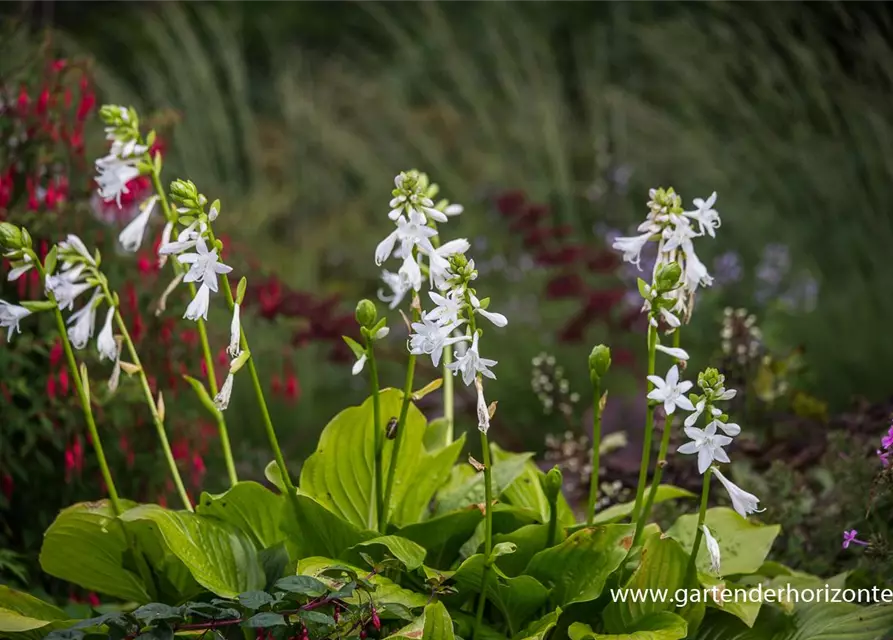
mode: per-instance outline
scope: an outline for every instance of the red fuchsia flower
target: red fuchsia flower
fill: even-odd
[[[58,73],[65,69],[68,63],[67,59],[56,59],[51,64],[51,72]]]
[[[89,592],[88,597],[87,596],[89,604],[93,607],[98,607],[102,604],[97,594],[93,592]]]
[[[289,371],[286,377],[284,392],[285,398],[290,402],[295,402],[300,398],[301,390],[298,378],[293,372]]]
[[[192,483],[194,487],[199,487],[206,472],[206,467],[203,459],[201,455],[195,452],[192,457]]]
[[[58,375],[59,383],[62,395],[68,395],[69,391],[70,384],[69,375],[67,369],[62,368]]]
[[[64,350],[60,340],[57,339],[53,344],[50,350],[49,355],[50,368],[55,368],[61,361],[64,354]]]
[[[173,441],[171,448],[173,456],[175,460],[187,460],[190,456],[190,449],[189,442],[183,438]]]
[[[868,542],[857,539],[858,531],[854,529],[853,530],[845,531],[843,533],[843,539],[842,548],[846,549],[852,544],[856,544],[862,546],[868,546]]]
[[[27,90],[27,88],[23,83],[20,87],[20,92],[17,101],[17,109],[20,117],[24,117],[27,116],[30,99]]]
[[[76,112],[76,120],[79,122],[83,122],[87,117],[95,105],[96,100],[94,92],[87,90],[85,92],[82,86],[83,93]]]
[[[51,374],[47,377],[46,386],[46,392],[47,396],[50,400],[54,400],[57,396],[57,387],[56,380],[55,376]]]
[[[379,617],[377,611],[373,605],[371,612],[371,620],[373,625],[376,630],[380,630],[381,626],[381,622]]]
[[[40,116],[44,115],[47,111],[50,99],[50,93],[48,88],[44,87],[40,93],[35,107],[35,113]]]
[[[70,448],[66,447],[64,452],[65,470],[65,482],[70,483],[72,479],[72,475],[76,465],[75,466],[74,453]]]

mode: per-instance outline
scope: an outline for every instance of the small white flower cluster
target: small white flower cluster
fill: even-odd
[[[445,289],[449,270],[449,256],[466,252],[470,246],[466,239],[457,239],[435,248],[433,240],[437,235],[436,222],[446,223],[449,218],[462,214],[463,206],[442,200],[435,205],[433,198],[437,196],[438,187],[429,183],[426,175],[415,170],[402,173],[395,177],[395,187],[388,217],[396,223],[396,229],[379,243],[375,251],[375,263],[380,267],[391,255],[403,260],[402,265],[396,273],[382,270],[382,278],[389,292],[379,291],[379,299],[388,303],[391,309],[396,308],[410,290],[417,292],[421,289],[423,278],[423,258],[427,258],[427,269],[431,288]]]
[[[666,306],[660,305],[660,314],[672,331],[690,317],[694,294],[700,286],[710,286],[713,281],[706,268],[695,253],[692,240],[705,234],[715,238],[715,231],[721,224],[718,212],[713,208],[717,197],[715,191],[706,201],[697,197],[694,201],[695,210],[683,211],[682,200],[672,189],[650,189],[649,212],[645,221],[638,226],[639,235],[617,238],[612,245],[614,249],[622,252],[624,260],[638,267],[644,247],[651,241],[658,241],[658,251],[655,263],[651,287],[641,292],[646,301],[643,310],[651,311],[654,298],[659,296],[673,304]],[[664,291],[655,290],[654,284],[661,269],[674,262],[680,266],[680,286]]]
[[[29,316],[32,312],[28,309],[22,306],[13,304],[0,300],[0,326],[6,330],[7,336],[7,342],[11,341],[13,335],[17,332],[21,333],[20,321]]]
[[[141,175],[138,165],[144,155],[148,150],[148,146],[139,143],[137,139],[137,122],[135,112],[122,106],[108,105],[102,108],[101,115],[106,124],[106,139],[112,142],[108,155],[96,160],[95,165],[97,172],[96,180],[100,196],[107,202],[115,201],[120,209],[122,194],[129,193],[127,183]]]

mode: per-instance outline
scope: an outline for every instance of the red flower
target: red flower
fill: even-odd
[[[300,398],[301,390],[298,378],[293,372],[289,372],[286,379],[284,393],[285,396],[289,401],[294,402]]]
[[[79,122],[83,122],[95,105],[95,94],[91,91],[87,91],[82,95],[76,114],[76,120]]]
[[[62,358],[64,353],[63,347],[60,340],[57,339],[54,343],[50,350],[49,354],[49,358],[51,369],[58,365]]]
[[[20,92],[17,101],[17,108],[20,116],[24,118],[27,114],[30,101],[26,86],[23,83],[20,87]]]
[[[95,592],[90,592],[88,595],[88,600],[89,604],[93,607],[97,607],[101,605],[101,601]]]
[[[66,59],[56,59],[51,64],[51,70],[55,73],[62,71],[66,67],[68,63]]]
[[[70,383],[67,369],[63,369],[60,371],[58,376],[62,394],[68,396]]]
[[[44,87],[39,95],[38,99],[36,104],[35,111],[37,115],[43,115],[46,113],[49,102],[50,97],[50,93],[48,87]]]
[[[56,382],[55,376],[51,374],[47,379],[46,386],[46,391],[47,397],[51,400],[55,399],[57,395]]]

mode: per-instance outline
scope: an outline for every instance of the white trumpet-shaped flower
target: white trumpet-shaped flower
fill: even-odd
[[[368,358],[366,353],[364,352],[357,360],[354,364],[351,371],[353,375],[357,375],[363,371],[366,362]]]
[[[701,474],[705,473],[710,467],[714,461],[730,463],[727,453],[721,448],[731,443],[733,438],[716,434],[716,424],[712,423],[703,430],[695,427],[684,427],[685,434],[693,440],[682,445],[676,450],[682,454],[698,454],[698,469]]]
[[[67,333],[70,341],[76,349],[83,349],[94,335],[96,311],[96,301],[100,295],[97,287],[89,302],[83,307],[69,316],[68,321],[69,326]]]
[[[430,281],[432,286],[438,289],[446,289],[448,286],[448,281],[452,276],[450,269],[450,264],[448,258],[453,255],[463,254],[470,249],[470,244],[467,239],[459,238],[445,243],[432,251],[427,253],[429,260],[429,267]]]
[[[65,240],[58,243],[59,248],[61,252],[76,252],[85,259],[88,264],[95,266],[95,260],[88,250],[84,242],[76,235],[72,234],[68,234]]]
[[[499,327],[505,327],[507,324],[507,318],[502,314],[488,311],[482,308],[479,299],[474,294],[470,294],[470,298],[473,309],[474,312],[479,314],[486,318],[496,326]]]
[[[19,325],[20,321],[33,313],[25,307],[16,305],[0,300],[0,327],[6,329],[7,337],[7,342],[10,342],[14,333],[21,333],[21,329]]]
[[[679,369],[675,364],[667,373],[666,380],[654,375],[647,378],[656,387],[646,396],[650,399],[663,403],[666,414],[671,415],[677,407],[689,411],[693,411],[694,407],[690,400],[684,395],[693,385],[690,381],[679,381]]]
[[[718,419],[714,419],[710,424],[717,427],[729,436],[736,436],[740,434],[741,430],[740,426],[735,423],[725,423]]]
[[[230,330],[230,342],[227,351],[231,358],[236,358],[241,352],[240,343],[241,337],[240,314],[240,307],[239,303],[235,303],[233,309],[233,313]]]
[[[684,425],[686,427],[693,426],[703,413],[706,407],[706,399],[700,399],[695,406],[694,411],[685,418]],[[722,411],[715,407],[711,406],[710,411],[712,416],[715,417],[722,415]]]
[[[711,572],[718,576],[721,575],[721,555],[719,545],[717,541],[711,533],[707,525],[702,525],[702,530],[704,534],[704,539],[711,564]]]
[[[207,322],[207,315],[209,306],[210,290],[206,284],[202,283],[193,299],[189,304],[183,318],[195,321],[202,317]]]
[[[218,276],[231,272],[233,268],[218,261],[217,247],[209,251],[203,237],[199,237],[196,244],[196,253],[181,254],[178,258],[179,262],[192,265],[184,278],[184,282],[200,282],[214,293],[218,292]]]
[[[63,276],[50,276],[46,278],[46,287],[54,296],[60,310],[72,309],[75,300],[81,295],[93,286],[85,282],[75,283]]]
[[[429,291],[429,296],[436,306],[428,315],[430,319],[436,321],[442,325],[457,325],[464,304],[463,289],[451,289],[445,296],[433,291]]]
[[[196,230],[198,223],[194,223],[179,233],[176,242],[169,242],[170,233],[168,233],[168,241],[163,241],[158,251],[160,256],[178,254],[195,247],[200,237],[200,233]]]
[[[718,468],[713,467],[713,472],[724,486],[728,493],[733,505],[734,510],[744,517],[752,513],[760,513],[766,509],[756,509],[760,501],[756,496],[745,491],[736,485],[722,474]]]
[[[129,193],[128,183],[140,175],[136,160],[130,159],[123,159],[111,154],[95,161],[95,166],[97,171],[96,182],[98,186],[98,191],[103,200],[107,202],[115,201],[121,209],[121,198],[123,194]]]
[[[398,275],[401,280],[401,285],[407,288],[407,290],[411,289],[418,292],[421,288],[422,282],[422,275],[421,270],[417,262],[411,252],[405,255],[403,263],[398,271]]]
[[[25,254],[23,258],[23,262],[18,266],[12,268],[9,272],[7,278],[9,282],[15,281],[33,268],[33,264],[31,256],[29,254]]]
[[[483,386],[479,378],[475,378],[475,384],[477,392],[477,400],[476,409],[478,420],[478,427],[481,432],[485,434],[488,432],[490,425],[490,420],[489,409],[483,393]]]
[[[615,239],[612,245],[613,249],[623,252],[623,260],[632,264],[639,268],[641,257],[641,253],[645,245],[649,242],[650,239],[654,234],[652,230],[637,236],[627,237],[619,237]]]
[[[214,403],[217,409],[224,412],[228,407],[232,391],[234,380],[234,375],[231,371],[227,376],[224,383],[217,394],[214,399]]]
[[[168,221],[164,226],[161,237],[161,241],[159,246],[158,265],[159,269],[163,267],[167,263],[168,254],[161,253],[160,248],[170,244],[174,225],[172,222]]]
[[[699,232],[702,234],[706,233],[712,237],[715,237],[715,230],[721,226],[721,221],[718,212],[713,208],[717,199],[717,193],[714,191],[706,201],[700,198],[696,198],[692,201],[696,208],[694,211],[687,211],[683,214],[697,222],[699,226]]]
[[[477,374],[479,373],[484,376],[495,379],[496,377],[489,368],[496,365],[497,361],[481,358],[478,349],[479,334],[476,332],[472,338],[471,346],[466,349],[465,353],[452,363],[447,364],[447,368],[455,375],[461,372],[463,381],[467,386],[471,385]]]
[[[459,323],[447,325],[441,325],[436,320],[431,318],[431,313],[421,315],[421,322],[412,323],[413,332],[410,337],[409,346],[410,353],[417,355],[431,355],[433,365],[438,368],[444,347],[462,341],[471,339],[467,336],[450,337],[450,335],[464,320]]]
[[[377,293],[379,299],[389,304],[389,308],[393,309],[397,307],[410,289],[409,285],[403,281],[399,274],[383,270],[381,278],[384,283],[391,292],[387,293],[382,289],[379,289]]]
[[[401,246],[401,252],[404,257],[410,255],[413,247],[418,246],[428,254],[434,251],[430,238],[437,234],[436,230],[426,225],[426,221],[424,215],[418,211],[412,210],[408,217],[401,215],[396,218],[397,228],[378,245],[375,251],[375,259],[376,265],[380,265],[391,256],[398,241]]]
[[[658,351],[662,352],[675,358],[682,361],[687,361],[689,357],[688,353],[684,350],[680,348],[676,347],[667,347],[663,345],[658,344],[654,346]]]
[[[97,346],[100,356],[100,361],[104,359],[108,359],[112,361],[116,360],[118,351],[116,342],[114,338],[112,322],[114,318],[115,311],[115,307],[109,307],[103,327],[97,339]]]
[[[152,213],[158,200],[158,196],[152,196],[143,206],[142,210],[120,233],[118,237],[119,242],[126,251],[133,252],[137,251],[141,244]]]

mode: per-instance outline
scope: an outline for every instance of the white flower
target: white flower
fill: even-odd
[[[708,286],[712,285],[713,279],[709,274],[704,264],[699,260],[694,251],[686,252],[684,279],[686,288],[692,292],[696,291],[699,286]]]
[[[444,209],[444,213],[449,217],[453,217],[459,215],[464,211],[464,207],[460,204],[450,204]]]
[[[114,156],[121,159],[135,159],[131,157],[141,155],[147,152],[149,147],[137,143],[136,138],[125,142],[111,136],[113,142],[110,149],[110,156]]]
[[[479,334],[476,332],[472,338],[472,343],[470,347],[466,349],[465,353],[455,361],[446,365],[456,376],[461,370],[463,381],[466,385],[470,385],[478,373],[484,376],[495,379],[496,376],[488,368],[497,364],[497,361],[481,358],[478,351],[478,344]]]
[[[209,209],[208,216],[208,220],[212,222],[216,220],[219,214],[219,210],[215,207],[213,206]]]
[[[430,355],[434,366],[438,368],[443,349],[447,345],[454,344],[459,341],[468,340],[469,336],[449,337],[452,332],[459,324],[441,325],[432,318],[430,313],[422,315],[421,322],[412,323],[414,333],[410,336],[409,349],[410,353],[417,355]]]
[[[430,281],[433,286],[439,289],[444,289],[448,286],[447,282],[452,276],[448,257],[453,255],[462,254],[469,250],[470,244],[467,239],[462,238],[447,242],[431,252],[427,252],[429,259],[429,265]]]
[[[25,254],[23,258],[23,263],[18,266],[11,269],[7,278],[9,282],[13,282],[30,270],[33,266],[32,259],[29,254]]]
[[[88,250],[86,246],[80,238],[73,234],[68,234],[65,240],[58,243],[59,249],[63,252],[75,252],[82,256],[89,264],[95,266],[95,260]]]
[[[206,322],[209,305],[210,288],[203,283],[199,288],[194,298],[189,304],[183,318],[195,321],[202,317]]]
[[[96,160],[95,165],[97,172],[96,180],[99,193],[105,202],[115,201],[121,209],[121,196],[129,191],[126,185],[132,180],[139,177],[140,173],[135,160],[125,160],[113,154]]]
[[[420,291],[422,283],[422,275],[421,270],[411,252],[406,254],[403,263],[398,271],[398,275],[401,280],[402,286],[415,291]]]
[[[167,261],[167,253],[162,253],[160,249],[169,245],[174,225],[169,220],[165,225],[162,232],[160,245],[159,245],[158,268],[163,268]]]
[[[218,275],[226,274],[232,271],[232,267],[219,262],[216,247],[209,252],[204,238],[199,237],[196,244],[197,253],[182,254],[177,258],[180,263],[192,265],[184,278],[185,282],[200,282],[214,292],[218,292]]]
[[[701,399],[695,407],[694,412],[687,416],[684,422],[685,427],[693,426],[697,421],[706,407],[706,399]],[[715,407],[711,407],[711,414],[715,417],[722,415],[722,411]]]
[[[223,385],[214,399],[214,403],[217,409],[221,411],[226,410],[230,401],[234,380],[234,376],[231,371],[227,376]]]
[[[383,270],[382,273],[382,279],[385,285],[389,288],[391,293],[387,294],[380,288],[377,293],[378,298],[384,302],[389,303],[389,308],[393,309],[398,306],[409,290],[408,284],[403,282],[399,274]]]
[[[757,497],[743,490],[725,477],[716,467],[713,467],[713,472],[717,477],[726,489],[732,501],[733,507],[743,518],[752,513],[760,513],[766,509],[756,509],[760,501]]]
[[[182,252],[195,246],[200,238],[200,233],[195,230],[197,223],[192,224],[178,234],[178,238],[176,242],[163,241],[158,252],[160,256],[183,253]],[[168,240],[170,235],[168,232]]]
[[[89,340],[94,335],[94,331],[96,311],[96,301],[99,296],[99,289],[97,288],[90,300],[86,305],[76,312],[71,315],[68,320],[69,327],[67,332],[72,345],[77,349],[83,349]]]
[[[674,347],[668,347],[658,344],[654,347],[659,351],[663,352],[679,360],[686,361],[690,358],[686,351],[680,348]]]
[[[689,411],[693,411],[694,407],[689,399],[684,394],[694,385],[688,381],[679,382],[679,370],[675,364],[668,372],[665,380],[656,375],[648,376],[648,380],[656,387],[646,396],[650,399],[662,402],[667,415],[671,415],[677,407]]]
[[[481,432],[485,434],[488,432],[490,425],[489,409],[484,396],[482,383],[479,378],[475,378],[475,384],[477,392],[477,403],[476,408],[478,420],[478,427]]]
[[[231,331],[229,347],[227,347],[227,351],[231,358],[235,358],[241,353],[240,342],[241,335],[240,326],[240,307],[239,303],[235,303],[233,309],[233,313],[230,330]]]
[[[463,289],[452,289],[445,296],[429,290],[429,296],[436,306],[427,316],[432,320],[434,320],[443,325],[456,325],[459,321],[459,316],[464,304]]]
[[[698,470],[702,475],[708,469],[714,461],[730,463],[727,453],[721,448],[733,442],[730,437],[716,434],[716,425],[712,422],[704,431],[695,427],[684,427],[685,434],[693,440],[682,445],[676,450],[682,454],[698,454]]]
[[[414,210],[409,213],[409,219],[401,215],[396,220],[398,228],[385,238],[377,247],[375,251],[375,263],[380,266],[391,255],[398,240],[401,244],[401,252],[404,257],[410,254],[413,247],[417,245],[426,252],[430,253],[435,250],[429,239],[437,234],[436,230],[426,225],[424,215]]]
[[[664,241],[661,246],[661,253],[671,254],[675,251],[680,250],[686,255],[693,252],[693,243],[690,241],[698,235],[691,227],[687,220],[683,218],[679,220],[678,224],[666,226],[661,234]]]
[[[488,311],[482,308],[481,309],[481,304],[477,297],[471,293],[470,298],[474,312],[478,313],[486,318],[498,327],[505,327],[507,324],[507,318],[502,314]]]
[[[63,275],[59,276],[50,276],[46,278],[46,286],[48,290],[52,292],[61,311],[62,310],[71,309],[75,300],[86,291],[90,289],[92,285],[85,283],[73,283]]]
[[[711,533],[709,529],[706,525],[702,525],[702,530],[704,534],[704,539],[706,547],[711,563],[711,571],[717,576],[721,575],[721,558],[720,549],[718,543]]]
[[[0,327],[6,328],[7,334],[7,342],[11,341],[12,337],[15,332],[21,333],[19,322],[32,313],[27,308],[0,300]]]
[[[735,423],[725,423],[719,420],[720,419],[715,419],[708,425],[708,429],[712,424],[715,428],[717,427],[729,436],[737,436],[742,431],[739,425]]]
[[[384,339],[389,334],[390,330],[388,326],[381,327],[374,335],[373,338],[375,340],[379,340]]]
[[[653,231],[649,231],[641,235],[629,237],[620,237],[616,238],[612,245],[613,249],[623,252],[623,260],[629,262],[639,268],[641,257],[641,253],[644,247],[653,235]]]
[[[142,210],[119,234],[118,239],[123,248],[127,251],[134,252],[138,250],[142,242],[143,237],[151,215],[158,199],[157,196],[152,196],[143,206]]]
[[[352,368],[352,375],[357,375],[363,371],[365,364],[367,360],[367,354],[363,353],[357,360],[354,364]]]
[[[667,323],[671,328],[677,328],[682,325],[678,317],[666,308],[660,308],[660,315]]]
[[[718,212],[713,208],[717,199],[717,193],[714,191],[706,201],[700,198],[696,198],[692,201],[696,208],[694,211],[685,211],[684,215],[693,219],[698,223],[701,235],[706,231],[711,237],[715,237],[715,230],[721,226],[721,222]]]
[[[100,361],[106,358],[113,361],[117,358],[117,347],[113,332],[112,322],[114,317],[115,311],[115,307],[109,307],[104,325],[97,339],[97,346],[100,356]]]

